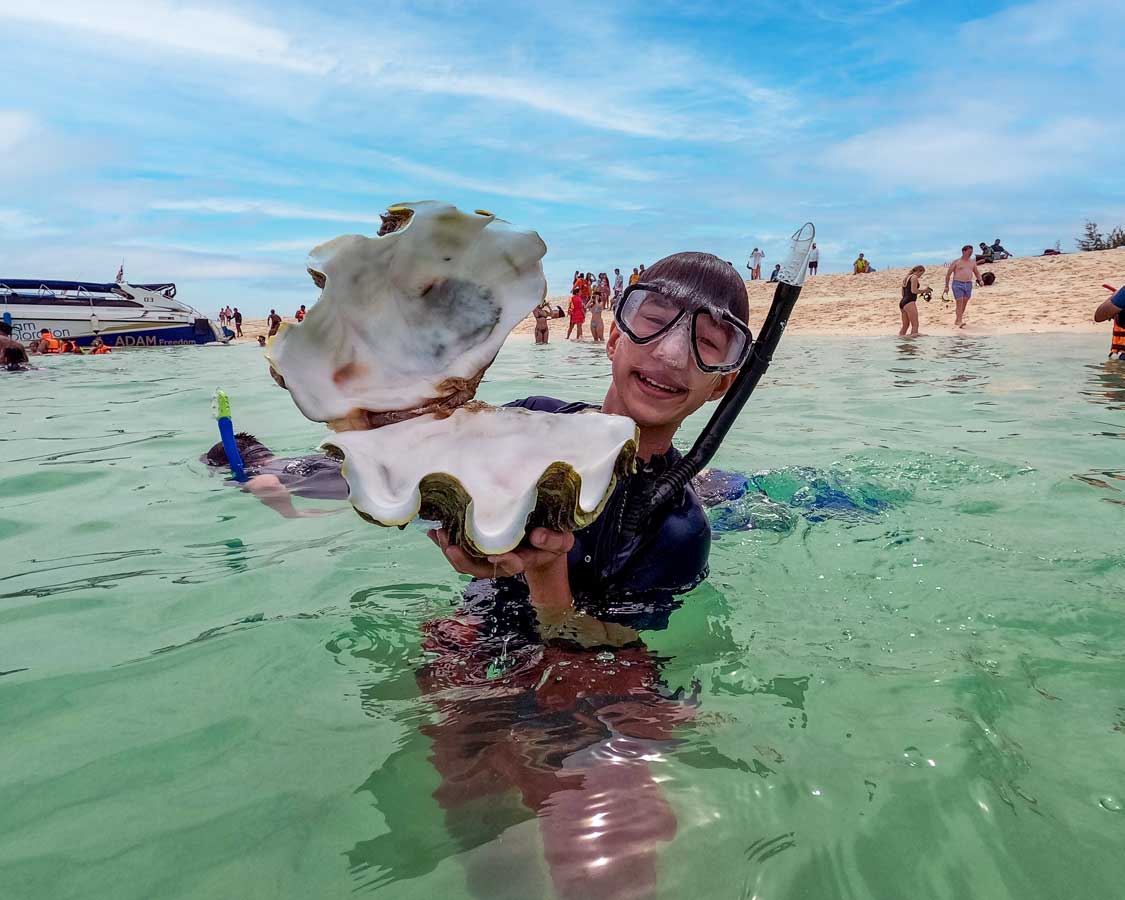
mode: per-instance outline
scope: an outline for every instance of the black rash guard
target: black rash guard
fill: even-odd
[[[569,581],[578,608],[604,621],[615,622],[639,629],[666,627],[669,614],[680,604],[675,596],[691,590],[707,577],[711,534],[710,524],[693,489],[689,485],[659,521],[649,521],[643,535],[625,545],[620,541],[620,522],[629,504],[647,501],[659,476],[682,455],[672,447],[666,453],[639,464],[637,472],[619,481],[598,520],[575,533],[575,544],[568,556]],[[550,397],[532,397],[507,404],[535,411],[570,414],[600,407],[584,403],[567,403]],[[496,579],[498,588],[501,582],[523,581],[515,579]],[[505,584],[506,589],[520,591],[517,585]]]

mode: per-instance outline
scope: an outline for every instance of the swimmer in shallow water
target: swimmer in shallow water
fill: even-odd
[[[1125,286],[1114,291],[1111,296],[1101,303],[1095,311],[1094,316],[1094,322],[1113,321],[1113,328],[1109,356],[1110,360],[1125,360]],[[1107,289],[1114,290],[1110,285],[1104,285]]]
[[[248,477],[243,487],[267,506],[287,518],[313,517],[333,514],[344,509],[314,509],[298,510],[293,503],[292,496],[321,500],[348,500],[348,487],[342,476],[340,462],[321,454],[292,458],[279,458],[252,435],[241,431],[234,437]],[[223,444],[219,442],[212,446],[202,458],[207,465],[215,467],[228,467],[229,463]]]
[[[29,361],[27,351],[22,344],[11,337],[13,329],[8,322],[0,321],[0,354],[3,354],[2,362],[7,371],[21,371],[27,368]]]
[[[497,802],[512,788],[536,821],[556,892],[561,897],[603,898],[651,895],[655,889],[659,846],[676,836],[676,818],[651,767],[675,742],[675,726],[692,718],[694,705],[663,686],[658,662],[641,643],[641,630],[665,627],[681,596],[706,578],[712,533],[701,503],[690,485],[676,492],[670,504],[652,513],[651,499],[664,474],[681,456],[671,442],[686,417],[725,394],[750,352],[749,304],[743,280],[729,264],[706,253],[678,253],[654,264],[622,294],[605,346],[613,374],[600,410],[630,417],[638,424],[637,472],[619,479],[598,520],[573,534],[534,527],[519,549],[480,561],[472,559],[439,528],[429,534],[456,571],[473,576],[458,614],[427,625],[426,649],[438,658],[418,672],[420,687],[434,700],[439,720],[427,731],[433,739],[433,762],[443,780],[435,793],[455,834],[479,817],[479,803],[487,796]],[[597,406],[539,396],[518,400],[509,405],[565,416]],[[488,673],[509,664],[503,691],[497,693]],[[630,536],[621,522],[640,513],[643,526]],[[599,648],[615,648],[613,655],[587,652]]]

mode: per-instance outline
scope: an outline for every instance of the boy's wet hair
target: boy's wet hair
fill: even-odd
[[[272,456],[272,452],[258,441],[257,437],[245,432],[235,434],[236,445],[243,458],[243,463],[252,463],[256,458],[266,455]],[[204,456],[206,463],[213,466],[227,466],[229,463],[225,449],[221,441],[212,446]]]
[[[681,252],[660,259],[645,270],[643,283],[659,288],[661,292],[692,307],[712,307],[730,312],[744,323],[748,322],[749,306],[745,284],[736,270],[715,255],[703,252]]]

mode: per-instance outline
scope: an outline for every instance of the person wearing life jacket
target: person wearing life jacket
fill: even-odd
[[[1094,314],[1094,322],[1102,322],[1112,319],[1113,325],[1109,358],[1116,360],[1125,360],[1125,287],[1116,290],[1109,285],[1102,286],[1114,292],[1112,296],[1099,305]]]
[[[869,263],[865,258],[863,253],[861,252],[853,265],[853,274],[860,274],[867,273],[870,267]]]
[[[95,337],[91,345],[91,354],[96,355],[107,354],[112,352],[110,347],[105,344],[99,337]]]
[[[307,314],[306,305],[302,304],[299,309],[295,314],[295,318],[298,323],[302,322]]]
[[[75,341],[69,339],[62,342],[62,346],[59,352],[65,354],[69,354],[84,355],[84,351],[79,347]]]
[[[40,337],[38,343],[38,352],[42,354],[56,354],[62,352],[62,342],[47,328],[40,329]]]

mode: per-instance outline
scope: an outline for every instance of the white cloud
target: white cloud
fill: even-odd
[[[1092,118],[1066,117],[1033,128],[1000,121],[996,115],[983,117],[964,111],[946,115],[904,120],[857,135],[829,149],[825,157],[829,166],[866,174],[882,185],[900,185],[920,190],[951,189],[989,185],[1025,185],[1047,175],[1082,171],[1089,162],[1088,154],[1108,138],[1111,129]],[[972,122],[971,127],[958,127],[958,122]]]
[[[110,279],[124,256],[127,279],[139,282],[166,280],[223,280],[292,277],[296,282],[304,275],[299,259],[293,266],[235,255],[184,249],[174,246],[140,246],[108,242],[102,243],[86,239],[36,243],[19,249],[18,254],[20,271],[28,277]]]
[[[17,208],[9,208],[0,207],[0,235],[7,239],[14,240],[42,237],[61,233],[60,229],[49,224],[42,219]]]
[[[57,28],[77,29],[155,49],[166,49],[310,73],[324,73],[333,63],[308,54],[306,46],[280,30],[254,21],[235,12],[217,8],[176,3],[165,0],[112,0],[108,2],[91,3],[84,0],[54,0],[48,3],[30,3],[25,0],[0,0],[0,18]]]
[[[30,114],[20,110],[10,110],[0,109],[0,152],[8,151],[24,141],[32,135],[36,129],[36,120]]]
[[[315,208],[264,200],[250,200],[235,198],[205,198],[197,200],[161,200],[150,203],[148,208],[156,210],[208,213],[224,215],[256,215],[270,218],[357,223],[377,221],[378,211],[362,212]]]

